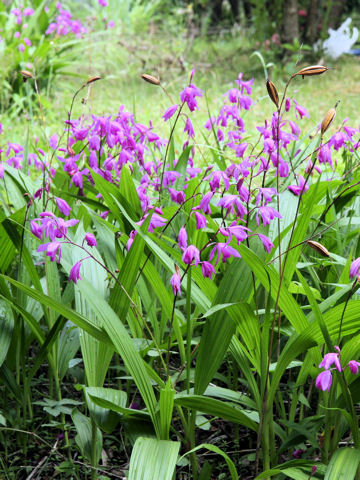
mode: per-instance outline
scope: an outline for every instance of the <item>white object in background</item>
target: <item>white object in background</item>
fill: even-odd
[[[352,36],[349,27],[351,22],[351,18],[347,18],[344,23],[340,26],[338,30],[334,30],[330,28],[328,31],[329,35],[329,38],[323,42],[323,48],[325,54],[333,59],[337,59],[339,57],[344,53],[347,53],[356,42],[360,33],[356,27],[353,28]]]

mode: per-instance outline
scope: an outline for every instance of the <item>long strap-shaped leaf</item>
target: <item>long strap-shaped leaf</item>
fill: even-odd
[[[339,448],[332,457],[326,472],[325,479],[323,480],[353,480],[355,477],[358,468],[360,464],[360,451],[356,449],[352,448]]]
[[[121,320],[115,313],[104,299],[98,295],[96,291],[88,281],[84,280],[78,283],[78,287],[98,317],[102,322],[103,327],[111,339],[117,352],[118,352],[137,386],[151,416],[157,436],[160,437],[160,424],[156,409],[157,404],[154,392],[143,360],[137,351],[127,330]]]
[[[129,475],[128,480],[172,480],[176,465],[178,454],[180,447],[180,442],[161,440],[150,438],[139,437],[136,441],[133,449],[130,461]]]
[[[258,431],[258,426],[255,421],[250,418],[250,414],[247,414],[234,404],[223,402],[219,400],[199,395],[180,395],[175,397],[174,404],[200,411],[204,413],[225,419],[235,423],[240,424],[254,431]]]
[[[280,286],[280,278],[278,273],[270,266],[265,265],[251,250],[244,245],[240,245],[238,248],[244,260],[254,273],[256,277],[270,294],[276,300]],[[279,296],[279,306],[286,316],[289,321],[298,333],[308,326],[308,321],[293,297],[288,291],[285,286],[282,286]],[[269,278],[271,283],[271,289],[269,283]]]

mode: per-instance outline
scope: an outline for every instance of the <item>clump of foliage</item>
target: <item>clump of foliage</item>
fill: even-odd
[[[40,440],[47,462],[37,458],[27,468],[79,476],[88,468],[93,479],[122,469],[132,479],[171,479],[175,471],[187,478],[210,478],[228,467],[231,478],[254,474],[258,479],[284,475],[295,478],[333,478],[341,472],[354,479],[359,463],[360,442],[356,409],[359,357],[358,299],[359,257],[357,210],[359,130],[344,123],[335,124],[336,104],[310,133],[301,133],[301,119],[309,115],[305,107],[286,95],[292,84],[326,72],[327,68],[317,65],[298,69],[290,77],[281,96],[273,82],[267,81],[268,94],[275,107],[273,116],[257,127],[257,139],[246,131],[247,117],[251,115],[253,79],[246,79],[241,73],[223,97],[223,106],[202,125],[195,127],[197,110],[206,107],[203,91],[196,86],[193,70],[188,83],[176,98],[155,75],[143,74],[143,79],[164,92],[170,103],[161,120],[169,124],[169,138],[161,138],[150,125],[141,124],[122,104],[115,114],[73,117],[73,107],[84,93],[96,92],[103,82],[99,76],[90,77],[74,94],[63,128],[47,137],[46,120],[42,138],[25,144],[6,142],[0,170],[2,203],[0,277],[2,315],[0,373],[3,395],[1,407],[3,469],[10,477],[19,463],[8,454],[17,443],[26,455]],[[36,90],[36,76],[23,71],[27,87]],[[204,449],[223,460],[205,461]],[[130,465],[125,457],[132,447]]]

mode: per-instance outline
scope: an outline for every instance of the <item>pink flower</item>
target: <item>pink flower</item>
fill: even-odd
[[[195,212],[196,222],[196,228],[199,229],[206,228],[207,224],[207,222],[205,216],[204,216],[198,212]]]
[[[354,278],[354,277],[359,275],[360,265],[360,257],[359,257],[356,259],[351,263],[349,275],[350,279]]]
[[[54,151],[57,147],[58,141],[58,136],[55,134],[51,136],[49,140],[49,144],[50,148],[52,148]]]
[[[317,388],[323,391],[327,390],[330,391],[330,389],[332,382],[332,375],[330,370],[326,370],[322,372],[317,376],[315,384]]]
[[[299,113],[301,120],[304,117],[310,117],[308,112],[304,106],[299,105],[295,99],[293,99],[293,101],[295,104],[295,108],[297,113]]]
[[[57,206],[60,211],[64,216],[68,216],[72,210],[71,208],[66,201],[60,198],[56,198],[56,202]]]
[[[189,265],[193,264],[192,263],[193,260],[196,267],[199,263],[200,261],[200,253],[198,249],[198,248],[193,245],[189,245],[186,249],[183,254],[182,259],[185,264]]]
[[[239,252],[232,247],[230,247],[227,243],[223,243],[219,242],[221,243],[217,243],[210,253],[209,258],[210,262],[211,261],[217,251],[217,256],[215,264],[216,265],[218,264],[220,257],[221,254],[223,263],[225,263],[227,259],[231,257],[232,256],[240,258],[241,256]]]
[[[87,244],[91,247],[98,245],[95,237],[92,233],[86,233],[85,236],[85,240]]]
[[[21,53],[24,52],[25,48],[25,47],[21,42],[18,47],[18,49]]]
[[[181,250],[185,250],[187,247],[187,233],[185,228],[183,225],[180,230],[178,236],[178,243],[179,247]]]
[[[188,117],[186,121],[185,127],[184,130],[185,133],[188,133],[189,137],[194,137],[195,135],[193,126],[191,121],[189,117]]]
[[[167,109],[162,117],[164,120],[165,121],[169,120],[174,114],[178,108],[178,105],[176,104],[171,106]]]
[[[37,250],[38,252],[45,251],[46,251],[46,255],[50,257],[51,261],[55,261],[57,253],[59,254],[59,261],[60,263],[61,255],[61,244],[62,243],[54,241],[56,242],[51,242],[40,245]]]
[[[30,223],[30,229],[34,236],[41,240],[42,236],[43,228],[39,225],[33,220]]]
[[[181,277],[178,271],[176,271],[171,278],[170,282],[173,289],[173,293],[175,297],[177,294],[181,295]]]
[[[212,192],[208,192],[203,196],[199,206],[200,206],[200,209],[206,214],[211,214],[211,210],[209,205],[211,200],[213,196],[213,194]]]
[[[350,370],[352,374],[358,374],[359,370],[360,363],[354,360],[350,360],[348,365],[349,365]]]
[[[196,97],[202,97],[203,95],[203,91],[195,86],[194,84],[190,83],[190,85],[183,90],[180,94],[181,103],[182,102],[186,102],[190,111],[192,112],[196,109],[198,108]]]
[[[262,242],[264,247],[268,254],[269,253],[270,253],[272,248],[274,248],[274,245],[270,239],[266,236],[262,234],[258,234],[259,237]]]
[[[260,206],[256,215],[256,221],[258,226],[259,224],[259,215],[260,215],[264,225],[267,225],[271,223],[269,222],[275,218],[282,218],[281,214],[271,207],[267,206],[261,206],[261,208]]]
[[[82,278],[80,275],[81,262],[79,261],[80,262],[76,262],[72,268],[71,268],[69,276],[69,281],[73,281],[76,284],[79,279],[81,280]]]
[[[298,196],[305,193],[309,188],[309,187],[305,180],[303,176],[299,175],[298,176],[299,185],[291,185],[287,188],[295,195]]]
[[[24,9],[22,13],[23,13],[24,16],[30,16],[34,14],[34,10],[31,8],[28,7]]]
[[[203,276],[206,278],[206,277],[212,279],[212,277],[215,272],[215,270],[213,266],[210,262],[205,261],[201,263],[201,267]]]
[[[331,352],[333,353],[327,353],[324,357],[322,361],[319,365],[319,368],[323,367],[325,370],[329,370],[332,364],[335,364],[335,366],[340,373],[342,370],[339,358],[339,353]]]

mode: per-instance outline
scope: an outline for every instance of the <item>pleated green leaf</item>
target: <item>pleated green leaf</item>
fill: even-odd
[[[175,397],[174,404],[191,409],[200,411],[206,414],[225,419],[235,423],[240,424],[254,431],[258,431],[258,425],[251,417],[251,412],[240,409],[238,405],[231,403],[226,403],[216,399],[198,395],[192,395],[180,394]]]
[[[230,315],[224,310],[219,310],[207,319],[202,333],[196,365],[195,372],[195,383],[194,390],[196,394],[203,394],[217,370],[223,361],[232,337],[235,332],[236,326]],[[228,267],[219,287],[213,303],[213,307],[219,304],[239,302],[247,299],[250,294],[251,286],[247,276],[248,268],[241,260],[235,259]]]
[[[338,449],[333,455],[328,466],[324,480],[351,480],[355,479],[356,473],[360,463],[360,451],[356,449],[347,447]]]
[[[131,455],[130,462],[129,475],[128,480],[172,480],[175,469],[180,447],[180,442],[162,440],[158,440],[151,438],[139,437],[136,441]]]
[[[111,433],[116,426],[119,420],[119,416],[111,410],[100,406],[93,401],[91,395],[105,399],[120,406],[125,407],[127,400],[127,396],[125,392],[111,388],[97,387],[85,387],[84,390],[86,394],[88,408],[93,419],[94,418],[97,425],[107,433]]]
[[[254,273],[256,277],[275,300],[277,298],[280,285],[280,280],[279,275],[271,266],[267,266],[264,262],[259,259],[256,254],[244,245],[242,243],[238,248],[244,260]],[[279,301],[279,306],[297,332],[301,332],[308,324],[306,317],[293,297],[286,288],[281,288],[278,303]]]
[[[92,461],[92,449],[93,445],[92,430],[91,420],[87,417],[78,411],[78,409],[74,409],[71,414],[72,419],[76,429],[77,434],[75,438],[77,445],[78,445],[83,456],[90,462]],[[102,446],[102,436],[101,432],[98,427],[96,427],[95,445],[96,445],[95,453],[95,457],[96,465],[99,461],[101,456]]]
[[[45,306],[53,309],[64,316],[66,318],[70,320],[79,327],[83,329],[98,339],[110,345],[112,345],[108,335],[101,329],[98,326],[73,310],[60,303],[48,296],[9,277],[3,275],[2,277],[19,289]]]
[[[185,454],[182,458],[189,454],[197,451],[200,449],[204,448],[220,455],[223,457],[229,469],[231,477],[232,480],[237,480],[239,479],[234,463],[226,453],[218,447],[214,445],[205,443],[200,445],[199,445]]]
[[[153,389],[144,362],[139,353],[136,349],[126,328],[122,322],[109,305],[97,292],[89,282],[85,280],[78,282],[78,287],[97,316],[102,323],[103,327],[111,339],[117,352],[118,352],[138,388],[153,421],[154,427],[160,437],[160,430],[159,419],[156,410],[157,403]]]
[[[169,432],[171,424],[173,413],[175,391],[172,386],[170,378],[169,378],[164,388],[161,389],[160,392],[159,411],[160,419],[161,439],[165,440],[169,440]]]

